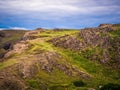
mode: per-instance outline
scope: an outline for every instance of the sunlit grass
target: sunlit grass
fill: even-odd
[[[49,30],[44,32],[43,32],[39,34],[38,35],[38,36],[45,37],[51,37],[60,36],[69,35],[79,32],[79,30],[69,30],[57,31]]]
[[[10,66],[16,63],[16,59],[9,59],[9,60],[2,62],[0,62],[0,70]]]

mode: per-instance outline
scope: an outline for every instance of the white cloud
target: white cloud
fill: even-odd
[[[115,1],[119,1],[120,0],[105,0],[107,1],[103,0],[99,0],[101,1],[95,0],[1,0],[0,3],[0,11],[13,14],[17,14],[22,15],[27,14],[31,15],[36,14],[41,15],[39,16],[44,17],[53,16],[55,18],[54,16],[61,17],[76,15],[81,14],[94,14],[92,13],[97,14],[103,14],[116,13],[120,13],[120,11],[115,12],[117,11],[115,10],[119,10],[120,6],[113,5]]]
[[[0,30],[10,30],[8,29],[17,30],[29,30],[29,29],[21,27],[10,27],[8,28],[0,28]]]
[[[11,27],[7,29],[19,30],[29,30],[27,28],[19,27]]]
[[[0,30],[5,30],[5,28],[0,28]]]
[[[5,11],[14,12],[20,13],[35,12],[39,12],[44,13],[42,12],[53,13],[61,12],[64,13],[62,12],[67,13],[72,13],[79,10],[78,7],[72,5],[72,4],[77,2],[79,0],[75,0],[71,2],[70,0],[62,1],[64,0],[28,0],[30,1],[26,0],[7,0],[5,1],[0,1],[1,5],[0,4],[0,8],[7,10]]]

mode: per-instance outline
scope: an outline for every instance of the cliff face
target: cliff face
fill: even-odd
[[[19,41],[15,41],[12,46],[8,49],[7,49],[5,54],[2,59],[4,60],[0,63],[0,90],[40,90],[38,89],[45,90],[49,89],[52,90],[62,90],[69,89],[67,90],[83,89],[87,88],[88,89],[94,88],[97,89],[101,89],[97,86],[103,85],[107,83],[120,83],[119,81],[120,77],[120,70],[119,72],[120,66],[120,28],[118,24],[115,25],[111,24],[107,24],[103,25],[103,24],[96,28],[87,28],[80,30],[66,30],[62,29],[62,30],[58,29],[52,30],[47,30],[39,28],[33,31],[29,31],[24,34]],[[82,86],[76,87],[74,84],[76,81],[84,83],[85,86],[80,87]],[[5,34],[1,31],[0,36],[1,38],[5,37]]]

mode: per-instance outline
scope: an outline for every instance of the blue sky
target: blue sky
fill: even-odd
[[[39,27],[46,28],[74,28],[76,29],[88,27],[95,27],[102,23],[120,23],[120,0],[0,0],[0,29],[12,28],[13,29],[34,29]]]

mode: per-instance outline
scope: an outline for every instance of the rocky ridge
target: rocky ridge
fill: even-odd
[[[55,50],[55,48],[61,48],[70,50],[74,52],[74,51],[78,53],[78,55],[82,55],[85,58],[92,61],[97,61],[103,64],[111,66],[119,70],[120,66],[120,36],[119,34],[115,35],[112,33],[116,32],[115,33],[119,31],[120,30],[116,30],[116,25],[117,27],[120,25],[107,24],[103,24],[96,28],[86,28],[81,30],[81,31],[70,34],[66,34],[59,36],[55,36],[52,38],[48,36],[47,37],[47,38],[43,36],[43,37],[40,36],[41,34],[46,32],[46,30],[39,28],[33,31],[26,32],[20,41],[14,43],[10,49],[6,52],[4,56],[4,60],[2,63],[12,60],[14,61],[14,63],[10,65],[6,66],[2,66],[0,62],[0,64],[2,67],[2,70],[0,66],[0,90],[28,90],[32,88],[29,86],[27,81],[28,81],[35,78],[43,73],[48,75],[53,75],[57,69],[59,72],[63,72],[66,77],[66,75],[72,78],[84,80],[93,80],[94,76],[89,73],[81,68],[75,64],[68,62],[67,58],[58,51]],[[42,90],[46,90],[50,87],[46,82],[42,84],[42,78],[45,76],[41,77],[40,78],[40,82],[39,80],[40,87]],[[3,32],[1,35],[0,33],[0,37],[4,37]],[[62,30],[57,31],[59,32],[64,32],[63,28]],[[52,46],[45,43],[47,43],[54,45]],[[32,90],[36,90],[33,87]],[[54,29],[51,33],[53,34]],[[52,50],[48,48],[53,48]],[[36,43],[31,43],[31,42],[35,42]],[[46,49],[44,45],[46,45]],[[77,58],[73,59],[76,60]],[[51,34],[50,31],[49,34]]]
[[[119,49],[120,45],[119,43],[120,39],[119,38],[120,36],[115,37],[111,37],[111,33],[114,32],[118,32],[113,28],[116,26],[120,26],[116,24],[117,25],[107,24],[103,24],[101,25],[97,28],[88,28],[82,29],[79,33],[77,37],[73,36],[67,36],[69,35],[58,37],[56,37],[49,41],[50,42],[52,42],[55,46],[60,47],[61,47],[75,51],[83,53],[86,53],[85,49],[90,48],[98,48],[102,49],[101,56],[99,52],[98,54],[94,53],[93,55],[89,56],[84,56],[87,58],[91,60],[97,60],[104,64],[106,64],[104,63],[111,64],[109,63],[111,60],[116,62],[117,61],[116,65],[114,65],[115,67],[120,68],[120,64],[118,60],[120,60],[119,55],[120,57],[119,51],[120,53]],[[117,52],[115,56],[116,56],[115,58],[111,57],[111,51],[110,53],[111,48],[113,50],[114,47],[116,47],[114,51],[116,51]],[[117,43],[114,42],[117,41]]]

